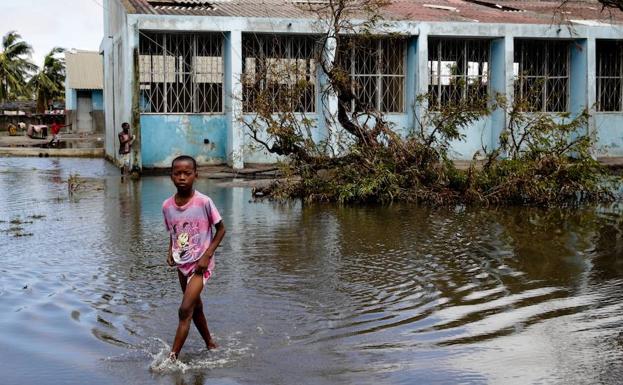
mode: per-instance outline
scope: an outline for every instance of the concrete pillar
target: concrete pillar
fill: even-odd
[[[506,100],[512,100],[512,93],[513,89],[512,84],[512,57],[513,53],[512,48],[512,38],[507,36],[502,38],[491,40],[490,51],[489,72],[490,76],[489,80],[490,94],[492,98],[500,95],[506,98]],[[497,108],[492,112],[491,119],[491,136],[488,144],[489,150],[496,149],[499,145],[499,137],[506,125],[506,112],[504,108]],[[510,40],[511,44],[510,51],[506,42]],[[509,55],[511,58],[510,63],[506,62]],[[511,83],[511,87],[507,87],[509,80]],[[506,76],[510,70],[511,77]]]
[[[407,127],[405,127],[408,133],[409,132],[413,131],[416,126],[415,116],[417,92],[417,75],[418,69],[417,65],[418,37],[414,36],[409,38],[407,42],[406,63],[406,80],[405,105],[407,116]]]
[[[588,41],[585,39],[577,39],[570,46],[570,67],[569,90],[569,110],[572,116],[578,115],[589,106],[588,95],[589,95],[588,74]],[[593,91],[595,86],[593,81],[591,87]],[[595,59],[593,54],[593,64]],[[594,64],[593,66],[593,76],[594,74]],[[592,97],[594,98],[594,91]]]
[[[72,126],[67,128],[71,133],[77,129],[77,90],[69,87],[66,81],[65,102],[65,107],[66,113],[65,124],[71,124]]]
[[[419,124],[424,123],[423,119],[427,112],[428,108],[428,104],[427,100],[417,101],[417,98],[428,93],[429,81],[430,83],[428,65],[428,30],[424,28],[421,28],[416,45],[416,56],[415,60],[416,70],[415,76],[414,113],[415,123],[414,128],[419,130]]]
[[[127,33],[127,43],[125,49],[125,79],[128,79],[129,87],[124,96],[126,106],[132,107],[124,110],[124,121],[130,123],[132,132],[136,138],[132,146],[131,166],[132,170],[142,171],[141,131],[139,101],[140,97],[139,57],[139,31],[137,23],[128,24]]]
[[[317,99],[318,125],[318,129],[326,132],[333,156],[339,155],[339,134],[338,129],[339,125],[337,120],[338,108],[338,99],[336,93],[331,89],[329,80],[327,75],[319,65],[317,75],[319,90]],[[322,59],[325,63],[334,63],[336,52],[336,42],[334,38],[328,38],[323,48]]]
[[[242,169],[244,165],[244,128],[240,120],[243,116],[242,103],[242,31],[232,31],[225,34],[224,45],[224,102],[225,112],[228,124],[227,141],[227,161],[230,166],[235,169]]]
[[[595,118],[597,100],[596,77],[596,56],[597,54],[596,41],[593,37],[585,40],[586,46],[585,52],[586,56],[586,77],[587,81],[586,90],[586,99],[588,110],[590,115],[588,123],[588,132],[591,138],[597,143],[597,128]]]
[[[569,99],[568,103],[569,107],[570,117],[573,118],[581,114],[583,110],[593,108],[595,96],[595,82],[593,81],[589,87],[589,79],[595,79],[595,40],[591,38],[593,49],[589,51],[589,40],[585,39],[577,39],[570,44],[569,91]],[[584,128],[586,134],[591,135],[595,138],[594,123],[592,124],[593,119],[589,118],[588,126]],[[592,60],[592,76],[589,72],[589,60]],[[593,104],[589,102],[589,98],[593,100]],[[577,133],[574,136],[581,134]]]
[[[514,38],[510,36],[505,36],[504,40],[505,60],[505,74],[506,96],[508,106],[512,106],[514,102],[514,84],[515,80],[514,67]]]
[[[115,113],[115,105],[114,84],[115,62],[113,59],[113,46],[111,38],[105,37],[102,43],[102,47],[104,52],[103,61],[104,59],[104,92],[105,131],[105,155],[111,159],[116,158],[117,144],[115,141],[114,131]]]

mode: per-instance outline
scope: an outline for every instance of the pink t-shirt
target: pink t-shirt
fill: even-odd
[[[176,205],[174,195],[163,202],[162,209],[166,228],[170,235],[171,239],[173,257],[180,270],[187,276],[191,272],[193,263],[199,260],[211,243],[213,236],[212,227],[222,219],[212,200],[207,196],[195,190],[192,198],[183,206]],[[214,258],[212,258],[209,265],[208,270],[211,274],[214,268]]]

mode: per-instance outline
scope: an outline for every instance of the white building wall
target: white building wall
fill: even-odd
[[[242,67],[240,48],[241,34],[247,32],[297,34],[307,34],[317,32],[317,20],[193,16],[127,14],[118,8],[119,0],[106,0],[110,6],[108,44],[103,44],[105,58],[106,108],[107,120],[106,153],[111,156],[116,156],[116,136],[123,121],[132,122],[133,68],[133,53],[138,44],[140,30],[173,31],[201,31],[224,32],[229,38],[225,48],[225,82],[226,88],[224,104],[228,121],[228,162],[235,167],[239,167],[243,161],[274,160],[261,154],[249,154],[243,144],[249,139],[243,133],[239,122],[241,110],[236,94],[241,91],[240,78]],[[417,38],[416,48],[408,50],[409,54],[417,56],[409,62],[416,64],[415,81],[409,84],[414,87],[416,96],[428,92],[428,36],[477,37],[490,38],[498,40],[499,57],[497,63],[505,67],[498,72],[497,90],[505,90],[507,98],[513,99],[513,43],[515,38],[586,40],[587,72],[588,79],[594,79],[595,67],[595,38],[623,39],[622,29],[606,26],[594,26],[576,25],[573,29],[552,25],[536,25],[447,22],[394,22],[384,24],[381,33],[395,32]],[[461,146],[468,152],[481,145],[483,138],[483,130],[490,130],[486,134],[492,145],[500,127],[491,127],[505,120],[503,114],[486,124],[481,122],[468,131],[470,144]],[[413,113],[404,112],[403,116],[396,117],[397,122],[404,121],[405,126],[412,126]],[[590,102],[594,100],[594,86],[590,82],[583,92],[589,93],[581,98]],[[470,160],[471,154],[464,153],[462,157]],[[425,110],[421,109],[415,112],[421,116]],[[330,117],[334,111],[328,111]]]
[[[104,37],[101,46],[101,51],[103,52],[104,70],[104,109],[106,118],[105,121],[105,152],[106,156],[112,159],[116,159],[118,150],[118,141],[117,136],[118,130],[117,126],[122,112],[120,108],[123,104],[123,100],[119,100],[122,94],[120,86],[126,83],[125,79],[120,76],[120,68],[122,68],[123,60],[119,57],[118,46],[123,45],[125,26],[125,22],[127,15],[125,9],[121,4],[119,0],[105,0],[103,4],[106,11],[104,19]]]

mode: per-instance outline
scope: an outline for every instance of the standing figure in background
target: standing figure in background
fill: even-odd
[[[121,171],[123,179],[129,172],[130,168],[130,161],[131,147],[135,139],[135,135],[131,135],[129,131],[130,127],[129,123],[125,122],[122,125],[122,131],[118,135],[120,144],[119,151],[120,159],[122,163]]]
[[[72,125],[70,124],[66,125],[62,125],[62,124],[55,120],[50,127],[52,135],[52,140],[48,143],[48,147],[52,147],[57,146],[60,142],[60,137],[59,133],[61,128],[68,127]]]

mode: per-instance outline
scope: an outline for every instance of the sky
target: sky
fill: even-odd
[[[15,30],[33,47],[33,60],[38,66],[42,65],[44,56],[55,46],[85,50],[98,51],[103,35],[103,0],[0,0],[0,35],[4,36],[8,31]]]

